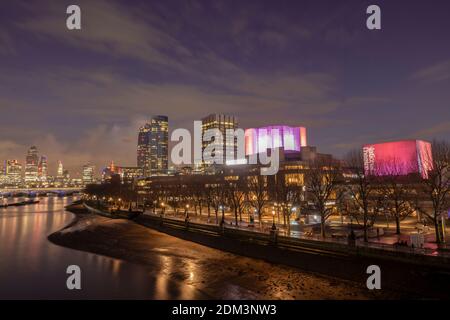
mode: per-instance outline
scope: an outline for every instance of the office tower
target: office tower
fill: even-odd
[[[137,166],[143,169],[145,173],[150,172],[150,147],[149,149],[150,142],[150,138],[151,126],[147,123],[139,129],[138,139],[137,152]]]
[[[151,117],[151,121],[139,129],[137,153],[137,163],[138,167],[143,168],[145,178],[152,175],[166,174],[168,169],[168,117],[159,115]]]
[[[8,184],[16,186],[20,185],[22,181],[22,165],[16,160],[7,160],[6,163],[6,173]]]
[[[28,184],[34,184],[38,182],[38,163],[39,161],[37,149],[35,146],[31,146],[33,147],[30,147],[27,153],[26,159],[25,172],[25,183]]]
[[[151,126],[152,128],[150,138],[150,167],[152,175],[166,174],[168,169],[168,117],[159,115],[152,117],[151,122]]]
[[[57,172],[56,181],[61,183],[62,181],[63,183],[64,177],[64,170],[62,162],[59,159],[58,161],[58,165]]]
[[[218,157],[222,159],[222,163],[225,164],[227,159],[226,158],[226,154],[233,156],[233,159],[236,159],[237,153],[237,140],[235,137],[227,139],[226,134],[226,130],[229,129],[236,130],[238,126],[237,120],[234,116],[222,114],[211,114],[202,119],[202,153],[207,146],[215,147],[214,153],[209,157],[203,158],[203,163],[207,165],[212,164],[214,158]],[[222,136],[222,141],[216,140],[216,137],[212,138],[208,141],[203,141],[206,131],[210,129],[218,129]]]
[[[94,182],[94,166],[89,164],[87,164],[83,166],[82,177],[82,182],[84,185],[91,184]]]
[[[47,157],[43,155],[43,156],[40,157],[40,159],[38,167],[38,178],[41,183],[45,183],[47,182],[48,170],[47,161]]]
[[[7,184],[6,169],[6,162],[5,165],[0,166],[0,187]]]

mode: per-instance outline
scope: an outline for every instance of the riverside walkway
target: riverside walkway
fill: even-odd
[[[317,245],[329,246],[333,248],[337,246],[341,249],[346,247],[358,250],[370,249],[387,251],[393,254],[398,253],[416,256],[422,256],[450,258],[450,250],[439,250],[436,246],[432,247],[415,248],[411,246],[402,246],[383,242],[383,237],[379,238],[374,241],[365,242],[361,239],[356,239],[351,245],[346,238],[329,237],[323,238],[319,235],[315,235],[307,231],[292,230],[288,231],[285,225],[279,223],[275,223],[277,237],[285,239],[295,239],[315,242]],[[272,229],[274,224],[268,220],[261,222],[250,223],[247,221],[240,221],[236,224],[234,220],[234,215],[226,214],[223,226],[220,225],[221,218],[221,213],[217,216],[217,222],[215,214],[209,217],[206,215],[200,215],[189,212],[189,223],[198,225],[213,226],[230,230],[240,230],[251,234],[269,236],[274,233]],[[186,222],[186,214],[182,211],[177,213],[172,210],[167,210],[163,213],[146,210],[144,215],[166,219],[184,223]],[[310,225],[305,228],[308,230],[312,229],[315,225]]]

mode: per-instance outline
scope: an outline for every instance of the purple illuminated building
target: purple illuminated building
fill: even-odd
[[[363,149],[365,173],[378,176],[395,175],[393,176],[407,175],[413,173],[418,173],[424,178],[428,178],[428,172],[432,169],[433,165],[431,146],[429,142],[418,140],[404,140],[398,141],[364,145]]]
[[[250,155],[263,152],[271,148],[283,147],[285,151],[300,151],[300,148],[307,145],[306,128],[302,127],[293,127],[282,125],[270,126],[258,128],[250,128],[245,130],[245,151],[246,155]]]

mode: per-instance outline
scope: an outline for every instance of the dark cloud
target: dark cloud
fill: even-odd
[[[369,142],[407,137],[428,138],[448,135],[447,123],[441,120],[450,117],[448,104],[450,92],[443,89],[450,79],[449,57],[450,45],[442,29],[450,29],[450,21],[438,19],[446,4],[437,4],[426,13],[426,19],[416,26],[404,18],[405,13],[401,4],[381,3],[384,30],[376,34],[365,29],[365,4],[360,1],[349,1],[343,4],[331,1],[77,1],[82,9],[82,31],[69,31],[65,28],[66,2],[38,0],[3,3],[0,12],[0,57],[0,160],[15,158],[24,159],[27,148],[34,143],[48,157],[52,171],[58,159],[76,173],[84,162],[93,162],[99,169],[111,160],[124,165],[135,165],[136,130],[153,114],[168,114],[171,128],[184,127],[190,129],[193,121],[215,111],[236,114],[242,127],[276,124],[305,125],[309,128],[309,141],[325,152],[345,153],[348,148]],[[408,14],[418,18],[421,8],[413,5]],[[420,42],[411,49],[412,40]]]

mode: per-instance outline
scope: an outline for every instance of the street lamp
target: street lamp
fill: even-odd
[[[189,208],[189,204],[186,204],[185,209],[185,215],[186,219],[189,218],[188,210]]]
[[[163,201],[161,204],[162,210],[162,214],[164,214],[165,210],[165,204]]]
[[[221,217],[221,224],[223,225],[225,221],[224,215],[225,213],[224,214],[225,207],[224,205],[220,205],[219,208],[222,214]]]
[[[273,220],[272,230],[276,230],[275,219],[275,212],[276,211],[272,210]]]

